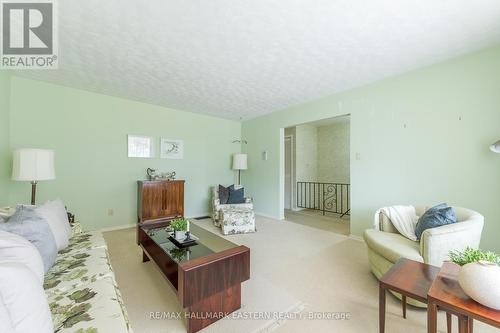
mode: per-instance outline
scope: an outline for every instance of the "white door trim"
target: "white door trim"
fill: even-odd
[[[290,147],[291,145],[290,154],[290,165],[291,181],[290,188],[291,186],[290,201],[291,199],[290,206],[291,210],[296,210],[296,206],[295,205],[296,202],[295,197],[295,177],[294,170],[295,172],[294,159],[294,136],[292,135],[285,135],[284,138],[284,142],[288,140],[290,140]]]

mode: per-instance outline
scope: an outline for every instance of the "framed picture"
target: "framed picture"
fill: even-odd
[[[160,158],[177,159],[183,159],[184,145],[183,140],[171,139],[161,138],[160,141]]]
[[[154,152],[153,139],[152,137],[144,136],[128,135],[128,157],[139,158],[154,158]]]

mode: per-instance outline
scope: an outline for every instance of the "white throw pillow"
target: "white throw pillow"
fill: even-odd
[[[0,297],[0,332],[4,333],[9,332],[15,332],[10,316],[1,296]]]
[[[35,275],[39,281],[39,285],[43,285],[44,279],[44,265],[40,253],[34,245],[26,239],[18,235],[8,232],[0,231],[0,263],[21,263],[28,267]]]
[[[16,333],[30,333],[34,332],[41,333],[53,333],[53,327],[51,315],[47,299],[43,289],[34,273],[26,266],[20,263],[0,263],[0,297],[10,317],[10,321]]]
[[[36,208],[36,212],[46,220],[49,225],[52,232],[54,236],[56,242],[57,250],[59,251],[66,248],[69,243],[69,238],[71,235],[71,227],[69,223],[66,211],[64,205],[60,199],[53,201],[49,201]]]

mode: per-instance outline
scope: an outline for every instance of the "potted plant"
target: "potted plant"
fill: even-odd
[[[500,256],[492,252],[487,252],[468,247],[463,251],[450,251],[450,260],[461,267],[459,273],[458,281],[463,290],[466,294],[477,302],[493,309],[500,310]]]
[[[180,240],[185,238],[185,232],[187,231],[188,223],[187,219],[183,218],[178,218],[171,221],[170,225],[174,231],[174,236],[175,238]]]

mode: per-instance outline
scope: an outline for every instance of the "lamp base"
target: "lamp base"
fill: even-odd
[[[35,205],[36,199],[36,187],[37,183],[36,181],[32,181],[31,183],[32,187],[31,196],[31,205]]]

